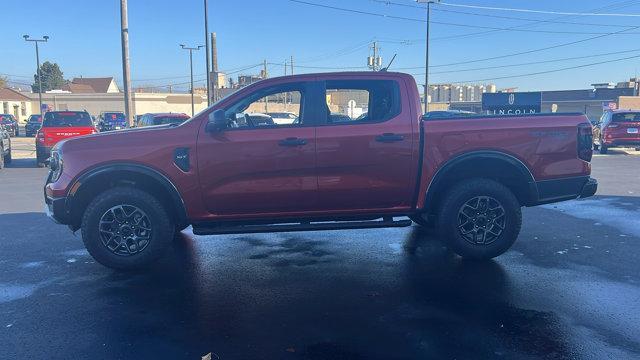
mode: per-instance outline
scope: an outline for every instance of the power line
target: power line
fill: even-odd
[[[640,28],[640,26],[636,26],[631,28],[596,36],[574,41],[558,44],[551,46],[540,48],[523,51],[514,53],[483,58],[463,61],[445,64],[435,65],[430,66],[432,67],[437,67],[452,66],[471,63],[487,61],[528,54],[572,45],[589,41],[610,36],[619,34],[627,31],[636,29]]]
[[[333,67],[329,66],[312,66],[296,65],[296,68],[318,69],[323,69],[332,70],[337,69],[350,70],[365,69],[368,67],[366,66],[337,66]],[[284,63],[272,62],[268,62],[267,65],[282,66],[286,64]]]
[[[541,23],[566,24],[571,25],[596,26],[609,27],[629,27],[629,25],[607,24],[564,21],[533,19],[520,17],[496,15],[494,14],[487,14],[472,12],[449,10],[434,8],[433,11],[468,15],[503,19],[525,21]],[[381,4],[401,7],[416,8],[424,10],[425,6],[414,5],[385,0],[368,0]]]
[[[485,31],[463,34],[439,37],[431,39],[435,41],[449,40],[472,37],[489,34],[493,33],[500,32],[499,30],[491,30]],[[591,9],[590,11],[598,11],[605,10],[611,8],[623,7],[631,5],[638,2],[637,0],[628,0],[622,1],[614,2],[604,6]],[[537,20],[530,24],[515,25],[509,28],[524,28],[538,25],[543,23],[543,20]],[[553,18],[554,20],[565,18],[569,16],[557,16]]]
[[[434,24],[452,26],[469,28],[488,29],[494,31],[507,31],[526,32],[537,33],[560,34],[572,34],[595,35],[602,35],[608,33],[598,32],[570,31],[546,30],[541,30],[521,29],[514,27],[503,28],[486,26],[456,23],[437,21],[430,21]],[[424,23],[425,19],[420,19],[401,16],[391,15],[367,11],[353,9],[334,6],[321,4],[299,0],[288,0],[291,2],[297,3],[305,5],[318,7],[364,15],[380,17],[389,19],[406,21]]]
[[[628,57],[620,58],[611,60],[598,62],[580,65],[556,69],[543,71],[528,73],[515,75],[503,76],[490,78],[478,79],[462,81],[448,82],[452,84],[473,83],[496,80],[517,78],[524,77],[553,73],[582,68],[599,65],[622,61],[627,60],[640,58],[640,54]]]
[[[579,60],[587,58],[586,56],[577,56],[575,57],[571,57],[547,60],[528,62],[521,63],[500,65],[483,67],[461,69],[442,71],[434,72],[430,72],[430,74],[442,74],[451,73],[468,72],[484,70],[499,69],[503,68],[524,66],[551,63],[565,61],[575,60]],[[636,52],[640,51],[640,47],[639,49],[626,50],[622,51],[603,53],[596,54],[592,54],[588,55],[588,58],[600,57],[627,53]],[[397,70],[407,70],[424,69],[424,65],[419,67],[405,67],[397,68]],[[424,75],[424,73],[417,73],[413,75]]]
[[[468,8],[488,10],[506,11],[519,12],[531,13],[546,14],[561,15],[576,16],[600,16],[623,17],[640,17],[640,14],[611,13],[591,13],[569,12],[554,11],[540,10],[526,9],[512,8],[492,7],[475,5],[456,4],[441,2],[438,4],[446,6]]]

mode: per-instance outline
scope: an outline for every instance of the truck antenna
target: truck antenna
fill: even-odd
[[[386,67],[380,70],[380,72],[387,72],[390,66],[391,66],[397,55],[397,52],[392,58],[389,63]]]

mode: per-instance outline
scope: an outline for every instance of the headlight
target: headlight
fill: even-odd
[[[49,165],[51,173],[52,173],[51,177],[51,181],[53,182],[57,181],[60,177],[62,173],[63,162],[62,161],[61,154],[57,151],[53,150],[51,153],[50,161]]]

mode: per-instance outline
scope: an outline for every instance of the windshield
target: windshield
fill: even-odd
[[[122,123],[126,122],[126,119],[124,113],[103,113],[103,118],[105,122],[114,123]]]
[[[9,115],[0,115],[0,120],[2,124],[8,124],[13,123],[13,120],[11,116]]]
[[[176,124],[180,124],[189,119],[189,117],[185,116],[184,117],[170,116],[157,116],[159,117],[154,117],[153,122],[154,125]]]
[[[40,115],[32,115],[31,117],[30,115],[28,122],[38,122],[38,123],[42,121],[42,119]]]
[[[45,114],[44,120],[43,127],[91,127],[93,126],[90,115],[85,112],[49,112]]]
[[[631,112],[627,113],[616,113],[612,115],[612,122],[640,122],[640,112]]]

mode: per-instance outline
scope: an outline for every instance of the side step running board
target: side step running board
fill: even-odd
[[[306,231],[339,230],[376,228],[399,227],[407,227],[412,225],[412,220],[402,220],[394,221],[393,218],[385,218],[384,220],[368,221],[353,221],[331,222],[317,222],[277,224],[263,225],[237,225],[233,226],[225,225],[220,226],[210,225],[193,225],[193,233],[196,235],[236,234],[255,233],[289,232]]]

